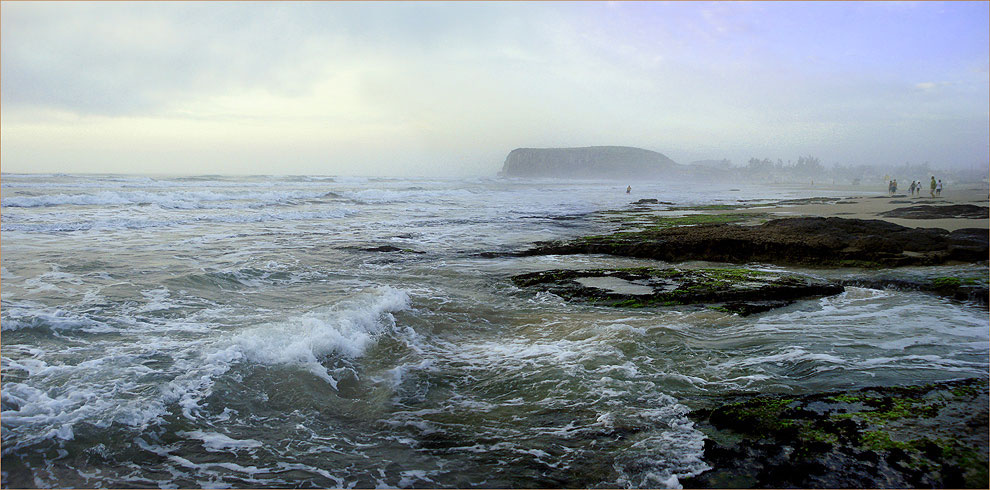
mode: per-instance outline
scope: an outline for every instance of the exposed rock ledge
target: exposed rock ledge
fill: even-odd
[[[518,275],[511,278],[517,286],[547,291],[569,300],[618,307],[655,307],[696,304],[701,304],[711,308],[745,315],[787,305],[798,299],[839,294],[845,289],[841,286],[805,276],[747,269],[679,269],[631,268],[612,270],[606,269],[584,270],[552,270]]]
[[[990,214],[990,208],[983,206],[979,206],[968,204],[958,204],[954,205],[920,205],[898,208],[878,214],[881,216],[886,217],[918,219],[937,219],[954,218],[987,219]]]
[[[758,262],[780,264],[837,267],[885,267],[915,265],[935,265],[953,262],[977,262],[987,260],[990,249],[990,238],[986,229],[968,228],[950,232],[937,228],[910,228],[884,221],[836,218],[803,217],[772,220],[758,226],[748,226],[725,224],[650,228],[640,231],[585,237],[565,242],[540,242],[520,255],[577,254],[606,254],[644,258],[674,262],[697,260],[738,263]]]
[[[714,408],[697,409],[688,415],[707,436],[703,458],[713,469],[680,482],[688,488],[988,488],[988,387],[986,379],[968,379],[920,386],[875,388],[797,396],[783,395],[742,395],[722,397]]]

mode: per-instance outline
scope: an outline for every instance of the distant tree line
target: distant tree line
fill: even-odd
[[[732,166],[729,160],[708,160],[693,162],[695,166],[724,169],[734,178],[755,182],[768,183],[807,183],[817,181],[822,183],[876,185],[885,185],[888,179],[896,179],[905,186],[913,180],[927,180],[933,175],[948,182],[970,182],[987,180],[990,168],[983,166],[974,166],[967,169],[956,168],[944,169],[934,167],[929,162],[919,163],[906,162],[902,165],[891,166],[877,165],[851,165],[835,164],[826,166],[820,158],[810,155],[798,157],[796,161],[789,160],[751,157],[745,166],[740,167]]]
[[[774,162],[768,158],[763,159],[751,158],[745,168],[750,173],[755,174],[761,174],[788,175],[798,177],[810,177],[824,175],[826,171],[825,167],[821,164],[821,160],[813,156],[800,156],[796,164],[790,160],[785,164],[781,158]]]

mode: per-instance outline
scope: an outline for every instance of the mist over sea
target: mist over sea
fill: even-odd
[[[922,292],[858,288],[747,317],[696,307],[626,309],[570,304],[553,295],[518,289],[508,280],[511,275],[547,269],[659,265],[654,261],[587,255],[518,257],[484,254],[519,250],[536,241],[610,232],[612,225],[595,214],[647,197],[683,205],[835,195],[828,191],[699,184],[491,179],[405,179],[344,177],[48,175],[4,174],[0,180],[0,327],[2,331],[2,483],[4,487],[677,487],[679,479],[704,471],[703,436],[685,415],[693,407],[734,391],[797,393],[986,376],[989,337],[986,311]],[[900,268],[903,275],[949,275],[962,271],[985,275],[985,265]],[[850,271],[798,269],[832,279]]]

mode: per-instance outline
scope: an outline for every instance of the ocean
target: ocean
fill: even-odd
[[[989,323],[985,310],[922,292],[848,287],[844,293],[745,317],[699,307],[627,309],[569,303],[551,294],[519,289],[508,279],[514,274],[559,268],[663,266],[652,261],[602,256],[511,256],[536,241],[605,233],[616,227],[598,213],[647,197],[682,205],[731,203],[743,199],[784,199],[837,195],[828,191],[723,185],[494,179],[422,179],[278,176],[3,175],[0,179],[0,277],[2,481],[3,487],[359,487],[678,487],[680,479],[704,471],[703,438],[686,413],[734,392],[799,393],[987,376]],[[909,276],[986,275],[986,266],[909,267],[892,272]],[[792,269],[831,279],[863,271]],[[679,267],[712,266],[692,261]]]

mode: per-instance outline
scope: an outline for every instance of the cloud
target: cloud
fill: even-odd
[[[933,22],[927,5],[893,11],[868,4],[614,3],[421,3],[417,2],[77,3],[4,3],[0,44],[2,50],[4,162],[12,166],[22,159],[56,162],[127,157],[114,144],[136,153],[142,148],[195,147],[224,170],[282,155],[307,170],[329,160],[400,166],[405,162],[448,161],[452,154],[481,166],[517,146],[624,144],[658,150],[684,160],[727,157],[743,160],[770,147],[780,157],[822,148],[818,156],[856,162],[857,154],[903,162],[903,149],[930,140],[929,155],[951,150],[967,160],[984,158],[986,136],[986,19],[972,14],[986,5],[946,5],[947,12]],[[192,150],[183,151],[192,172],[204,168]]]
[[[192,93],[219,93],[260,87],[280,93],[298,93],[309,89],[308,81],[318,76],[322,67],[302,62],[315,54],[308,32],[288,29],[292,24],[274,12],[267,16],[247,15],[239,9],[210,9],[203,5],[182,4],[172,8],[163,5],[41,4],[19,4],[5,9],[3,19],[4,105],[31,105],[60,108],[83,114],[133,115],[159,111]]]

